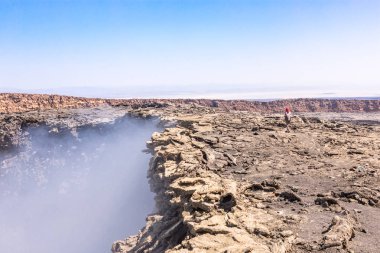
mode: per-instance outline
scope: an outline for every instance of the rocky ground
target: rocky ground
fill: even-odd
[[[201,107],[184,108],[144,109],[133,112],[144,117],[157,115],[167,122],[177,122],[162,133],[155,133],[148,145],[155,151],[149,172],[152,188],[156,193],[158,212],[148,217],[146,226],[135,236],[113,244],[113,252],[311,252],[315,251],[330,252],[379,252],[380,234],[380,182],[379,178],[380,164],[380,124],[361,124],[336,120],[323,120],[312,115],[294,117],[291,132],[286,132],[282,116],[272,114],[264,115],[242,112],[227,112]]]
[[[51,128],[52,134],[70,130],[74,134],[77,127],[106,124],[128,113],[141,117],[160,117],[166,128],[163,132],[154,134],[148,144],[153,156],[148,173],[152,189],[156,193],[157,211],[148,217],[146,226],[136,235],[114,243],[111,250],[115,253],[134,252],[281,252],[353,252],[374,253],[380,251],[380,123],[379,113],[366,113],[346,114],[330,112],[348,106],[343,112],[357,111],[371,111],[380,101],[369,104],[360,102],[356,107],[344,102],[328,112],[310,113],[317,102],[308,103],[303,100],[305,111],[293,118],[290,132],[286,132],[282,114],[276,114],[271,110],[259,113],[234,110],[218,104],[190,103],[181,103],[170,101],[151,101],[145,104],[139,100],[128,104],[101,101],[101,109],[67,109],[77,107],[70,101],[68,108],[58,103],[59,110],[34,111],[19,113],[8,106],[8,113],[0,115],[0,147],[5,152],[22,144],[23,129],[32,124],[45,124]],[[93,107],[98,101],[92,101],[87,107]],[[47,109],[52,109],[48,103]]]

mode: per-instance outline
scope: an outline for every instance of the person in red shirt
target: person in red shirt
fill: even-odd
[[[291,112],[289,107],[286,107],[285,110],[285,116],[284,114],[286,126],[287,130],[285,131],[290,132],[290,128],[289,127],[291,120]]]

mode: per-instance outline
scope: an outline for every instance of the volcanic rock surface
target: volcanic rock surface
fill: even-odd
[[[13,107],[15,97],[0,100],[9,107],[1,107],[2,112],[9,112],[1,115],[0,138],[2,150],[8,150],[22,144],[23,129],[29,124],[47,124],[53,132],[72,131],[74,135],[76,128],[93,124],[105,124],[127,113],[140,117],[160,117],[166,127],[163,132],[154,134],[148,144],[153,155],[148,172],[152,191],[156,193],[157,210],[147,217],[146,226],[134,236],[115,242],[112,248],[113,253],[136,252],[271,252],[355,252],[374,253],[380,251],[380,129],[379,100],[368,101],[344,100],[339,101],[310,99],[283,101],[275,101],[270,103],[239,101],[193,100],[92,100],[80,99],[78,103],[66,103],[64,97],[61,103],[41,103],[47,106]],[[292,120],[290,132],[286,132],[283,115],[274,113],[282,111],[284,105],[290,105],[297,114]],[[70,109],[101,106],[84,112]],[[55,110],[32,111],[41,108]],[[34,103],[30,96],[26,103]],[[363,112],[354,114],[346,112]]]
[[[152,189],[157,195],[156,199],[158,211],[147,218],[147,224],[138,235],[116,242],[113,246],[113,252],[310,252],[314,251],[333,252],[378,252],[380,239],[380,186],[379,124],[365,125],[349,122],[325,120],[313,117],[296,116],[293,120],[291,133],[286,132],[282,115],[270,114],[266,115],[243,112],[228,112],[202,107],[183,107],[179,108],[149,109],[137,110],[133,112],[144,117],[157,116],[168,122],[176,122],[175,126],[166,128],[165,132],[154,134],[148,145],[155,151],[149,171]]]

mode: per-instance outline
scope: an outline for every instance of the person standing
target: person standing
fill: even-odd
[[[291,120],[291,112],[289,108],[290,107],[286,107],[285,109],[285,113],[284,117],[285,117],[286,128],[287,128],[286,132],[290,132],[290,128],[289,127]]]

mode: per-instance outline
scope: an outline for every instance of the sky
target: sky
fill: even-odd
[[[376,0],[123,0],[74,0],[0,0],[0,92],[15,91],[47,92],[93,96],[124,97],[195,97],[240,98],[330,96],[380,96],[380,1]]]

